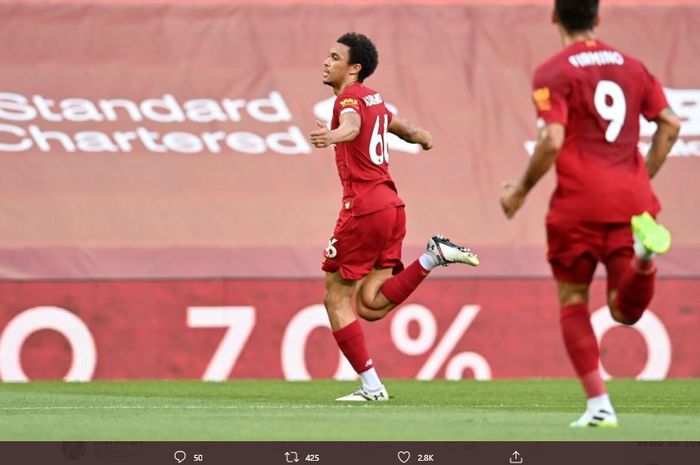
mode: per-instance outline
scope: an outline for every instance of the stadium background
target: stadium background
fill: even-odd
[[[331,150],[315,150],[303,139],[319,119],[328,119],[332,93],[320,83],[320,69],[330,44],[343,32],[357,29],[375,39],[381,56],[377,73],[367,82],[403,115],[424,125],[435,134],[436,148],[425,154],[401,143],[391,146],[391,170],[407,205],[408,221],[405,260],[413,260],[430,233],[442,232],[480,252],[481,267],[438,270],[390,319],[365,326],[372,355],[383,376],[428,379],[574,376],[560,341],[555,290],[544,259],[544,214],[553,183],[552,173],[537,187],[515,221],[505,221],[498,203],[501,182],[522,172],[535,131],[529,84],[533,67],[559,48],[559,38],[549,22],[550,1],[424,1],[395,2],[234,2],[54,1],[0,2],[0,334],[0,380],[13,381],[32,379],[123,379],[352,378],[331,340],[322,306],[322,277],[318,265],[339,208],[340,191]],[[606,316],[603,280],[595,284],[591,304],[596,329],[602,339],[603,365],[610,376],[655,379],[700,376],[700,245],[698,208],[700,164],[700,6],[694,1],[652,2],[606,1],[599,36],[646,63],[665,85],[671,104],[684,121],[680,141],[653,185],[664,207],[661,217],[675,235],[671,253],[659,259],[657,294],[645,319],[634,329],[615,327]],[[643,127],[642,143],[649,143],[653,128]]]

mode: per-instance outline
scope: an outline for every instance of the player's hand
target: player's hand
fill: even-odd
[[[316,131],[310,133],[309,139],[312,144],[313,145],[318,148],[325,148],[333,144],[332,135],[330,129],[323,123],[317,120],[316,123],[318,127]]]
[[[524,202],[527,193],[521,188],[517,182],[513,181],[507,181],[502,184],[503,190],[500,200],[501,206],[505,215],[510,220],[520,208]]]
[[[420,144],[423,150],[427,151],[433,148],[433,143],[432,134],[429,132],[423,129],[422,140]]]

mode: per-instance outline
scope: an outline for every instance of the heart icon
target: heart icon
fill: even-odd
[[[400,462],[405,464],[410,458],[411,455],[409,451],[399,451],[397,454],[397,456]]]

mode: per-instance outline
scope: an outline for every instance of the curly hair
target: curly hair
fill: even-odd
[[[360,64],[361,68],[358,74],[358,81],[362,82],[374,72],[378,64],[378,53],[376,47],[369,38],[362,34],[353,32],[349,32],[337,39],[337,42],[346,45],[349,49],[349,64]]]
[[[555,0],[555,11],[559,18],[560,23],[568,32],[584,31],[593,29],[596,16],[598,14],[599,0]]]

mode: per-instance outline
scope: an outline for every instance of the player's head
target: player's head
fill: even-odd
[[[598,16],[599,0],[555,0],[554,21],[562,26],[569,33],[592,30],[598,24]]]
[[[351,32],[343,35],[336,41],[348,47],[349,51],[348,61],[349,65],[358,64],[361,66],[357,77],[359,82],[362,82],[374,72],[378,64],[378,53],[375,46],[369,38],[362,34]]]
[[[369,38],[362,34],[352,32],[345,34],[338,38],[336,43],[332,46],[328,57],[324,63],[324,70],[323,83],[333,86],[341,84],[346,80],[363,82],[369,76],[373,73],[377,66],[378,62],[378,54],[376,48]]]

